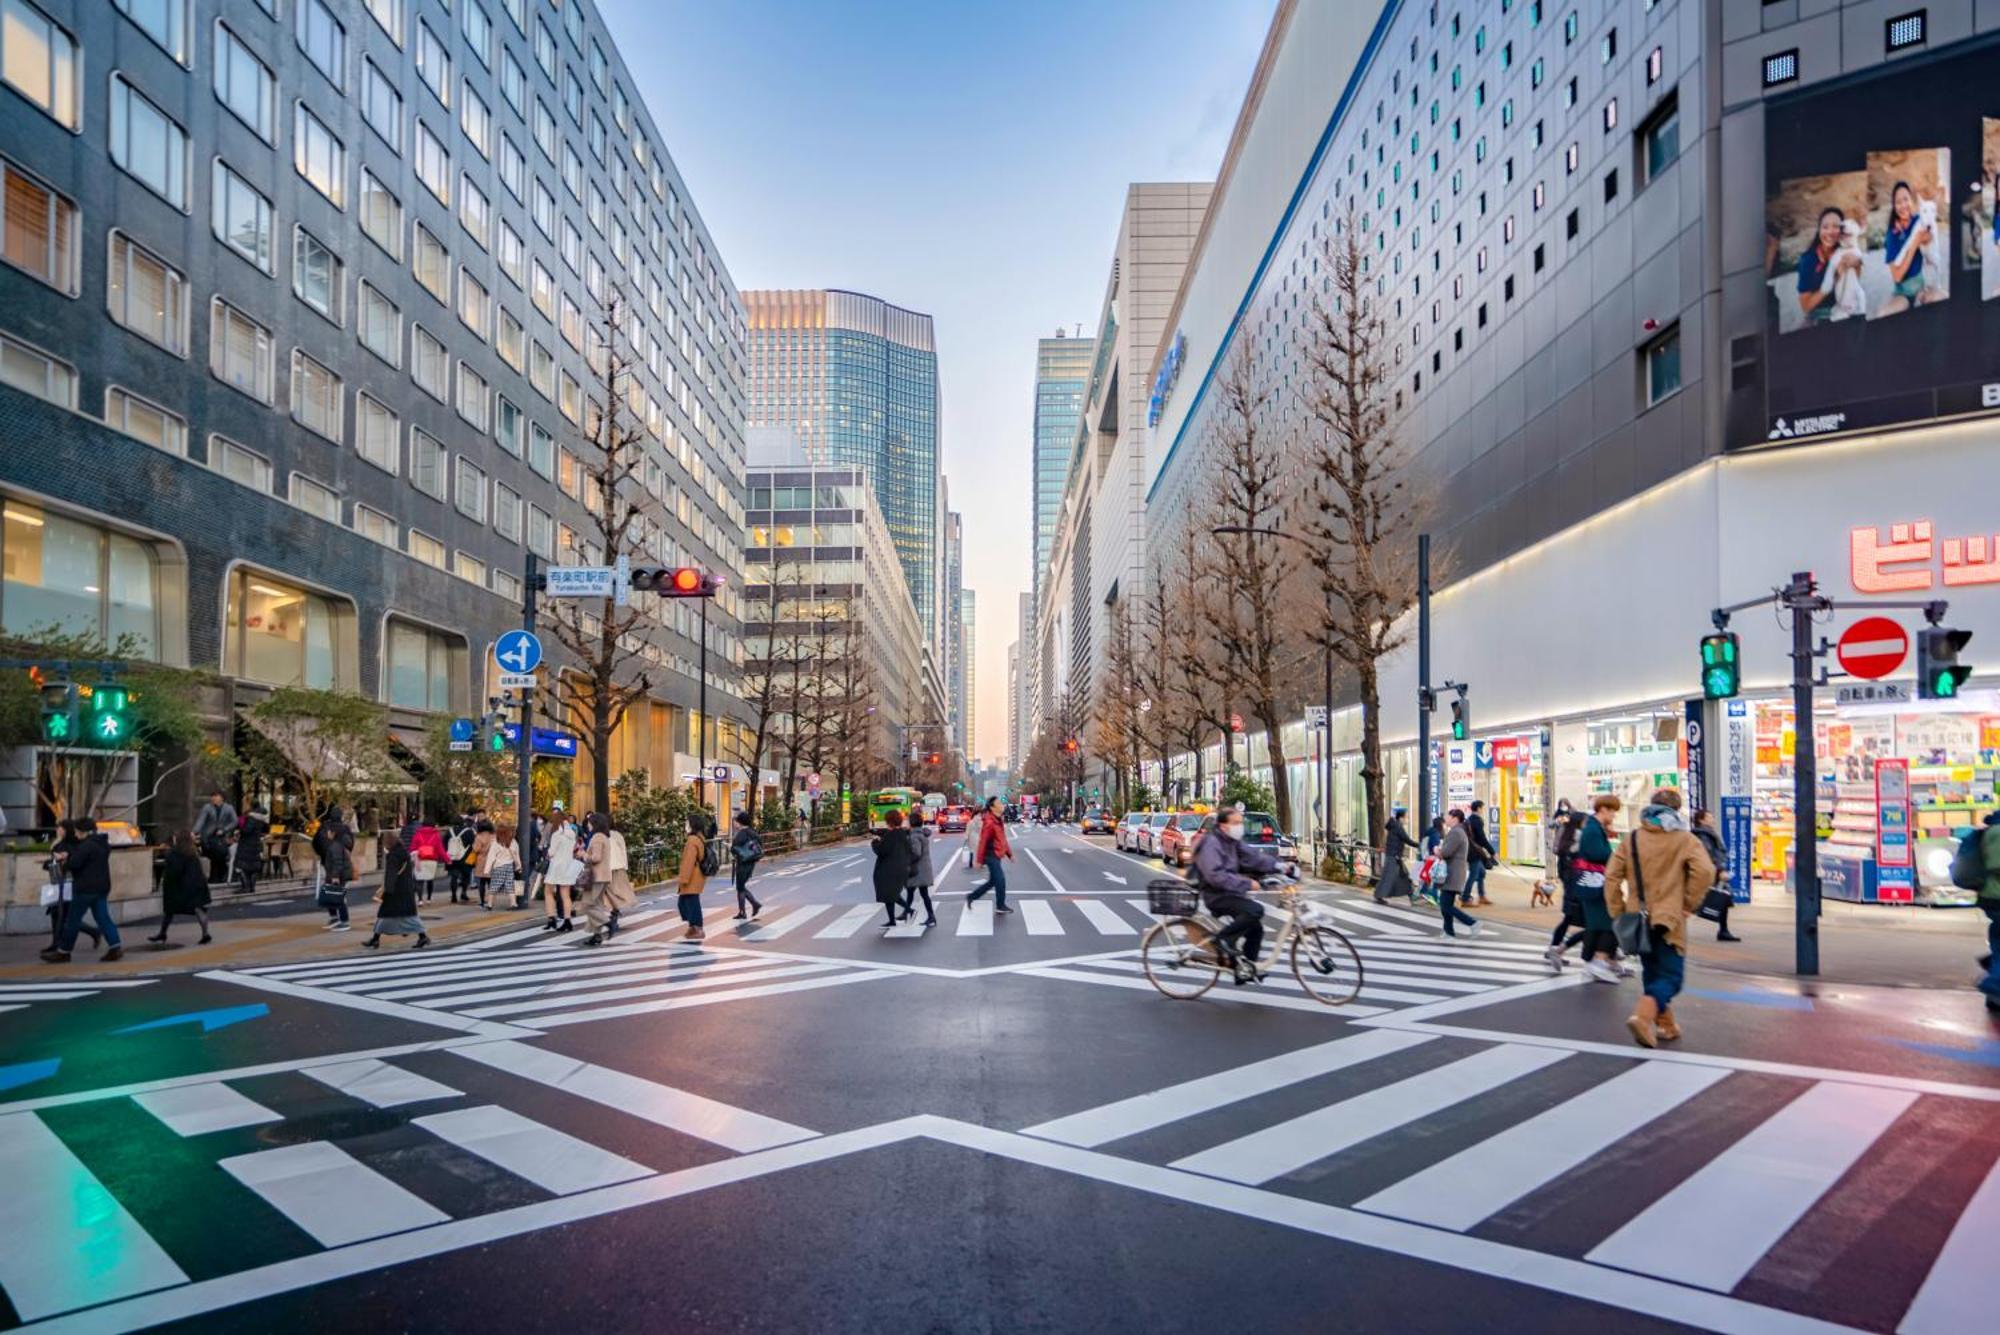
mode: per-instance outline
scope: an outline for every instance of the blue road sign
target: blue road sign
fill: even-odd
[[[531,673],[538,667],[543,657],[541,642],[533,633],[525,630],[510,630],[500,636],[494,645],[494,658],[505,671],[516,673]]]
[[[471,742],[476,736],[476,727],[474,721],[468,718],[454,718],[450,725],[450,740],[454,742]]]

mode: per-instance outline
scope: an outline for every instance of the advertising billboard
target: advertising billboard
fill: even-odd
[[[1764,261],[1766,328],[1763,414],[1741,422],[1732,444],[1744,446],[2000,410],[2000,224],[1995,211],[1996,173],[2000,173],[2000,43],[1988,41],[1936,59],[1902,61],[1863,77],[1773,100],[1767,105]]]

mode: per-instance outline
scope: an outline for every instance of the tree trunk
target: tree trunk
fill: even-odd
[[[1267,752],[1272,774],[1272,787],[1276,808],[1275,814],[1280,830],[1292,831],[1291,796],[1289,792],[1287,758],[1282,738],[1283,721],[1274,701],[1267,700],[1259,703],[1267,741]]]
[[[592,778],[593,806],[596,811],[608,814],[611,810],[612,779],[610,773],[610,751],[612,729],[600,714],[592,720]]]
[[[1379,685],[1375,659],[1369,658],[1360,664],[1357,672],[1363,718],[1362,746],[1364,794],[1367,811],[1368,838],[1371,848],[1381,849],[1385,843],[1387,814],[1379,719]]]

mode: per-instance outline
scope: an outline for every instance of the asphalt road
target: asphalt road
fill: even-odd
[[[397,939],[347,960],[92,983],[0,984],[0,1249],[0,1325],[46,1330],[805,1331],[1873,1331],[1952,1335],[1989,1327],[2000,1302],[2000,1040],[1971,992],[1828,987],[1696,972],[1678,1009],[1688,1035],[1675,1050],[1644,1054],[1623,1033],[1634,990],[1548,973],[1536,935],[1504,930],[1443,944],[1430,918],[1337,891],[1320,896],[1363,954],[1367,982],[1354,1003],[1329,1010],[1283,978],[1181,1004],[1155,994],[1136,966],[1149,864],[1063,830],[1021,832],[1008,876],[1011,916],[968,904],[959,838],[938,841],[938,925],[883,928],[864,847],[826,850],[772,865],[752,883],[767,907],[739,925],[725,885],[708,897],[710,940],[690,945],[668,899],[640,906],[614,944],[595,950],[512,919],[481,942],[412,954]]]

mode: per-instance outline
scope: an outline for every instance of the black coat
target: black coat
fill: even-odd
[[[65,864],[65,873],[71,881],[73,898],[77,900],[108,896],[111,890],[108,838],[102,833],[93,833],[81,839],[68,854]]]
[[[344,883],[352,879],[354,869],[351,854],[355,841],[353,831],[343,823],[335,820],[327,820],[322,823],[315,835],[314,846],[328,881]]]
[[[900,903],[915,863],[915,851],[906,829],[883,830],[873,838],[872,845],[876,860],[873,869],[873,883],[878,903]]]
[[[208,906],[211,900],[206,867],[200,855],[185,854],[176,849],[170,849],[163,862],[161,885],[164,912],[168,914],[188,914]]]
[[[383,888],[379,908],[379,916],[387,918],[416,916],[418,911],[411,856],[406,846],[389,852],[385,859]]]

